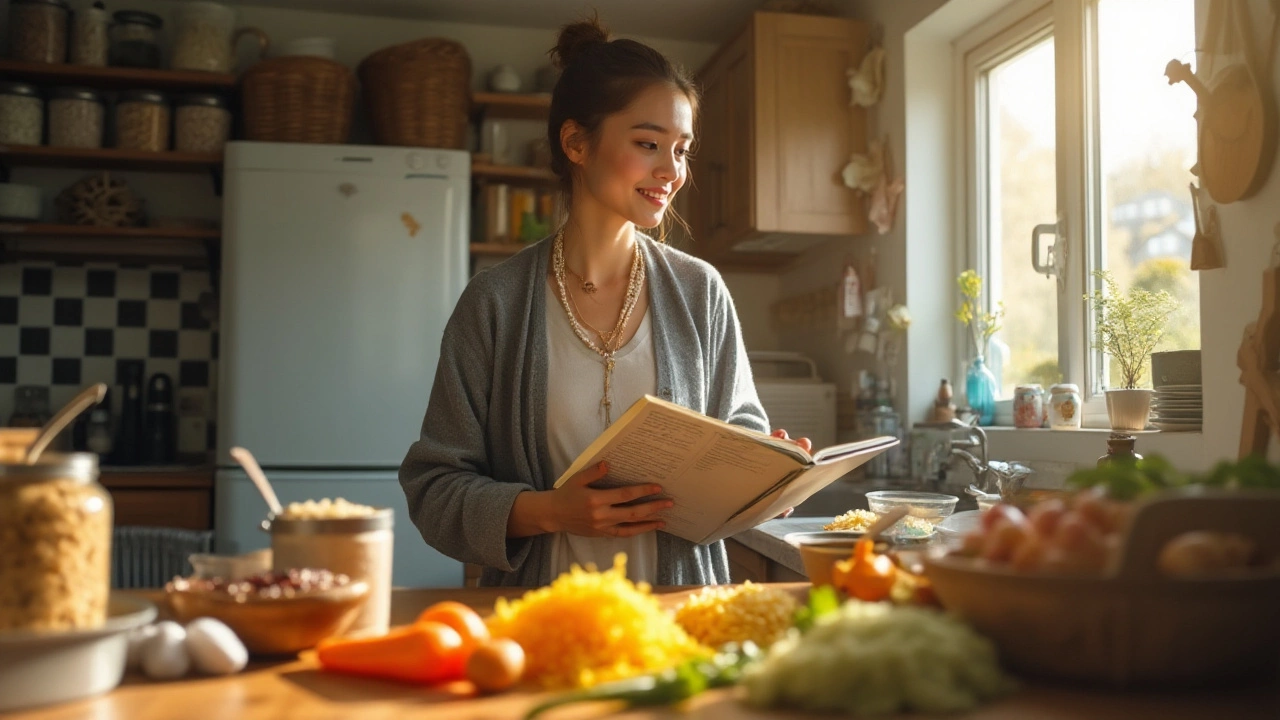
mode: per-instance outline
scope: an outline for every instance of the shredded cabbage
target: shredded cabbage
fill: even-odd
[[[981,702],[1013,691],[1014,682],[1001,672],[993,644],[958,620],[928,609],[849,600],[837,611],[820,617],[806,634],[794,631],[773,646],[764,659],[747,670],[743,681],[749,703],[763,707],[788,707],[821,711],[841,711],[865,717],[906,711],[949,712],[973,709]]]

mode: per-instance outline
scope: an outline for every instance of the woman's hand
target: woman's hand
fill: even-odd
[[[812,441],[808,438],[802,438],[790,439],[785,429],[779,429],[772,432],[770,436],[793,442],[807,452],[812,451]],[[775,519],[782,519],[788,517],[794,512],[794,508],[788,508]]]
[[[589,537],[630,537],[662,528],[665,524],[656,514],[674,505],[672,501],[664,498],[633,504],[626,504],[641,498],[662,493],[662,486],[649,484],[597,490],[588,486],[607,476],[607,465],[603,462],[575,474],[559,488],[551,491],[520,493],[508,522],[508,537],[521,537],[542,533],[562,531]]]

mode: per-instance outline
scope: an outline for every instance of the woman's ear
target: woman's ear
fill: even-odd
[[[560,129],[560,140],[561,146],[567,158],[572,165],[581,165],[585,163],[588,148],[587,135],[584,128],[574,120],[565,120]]]

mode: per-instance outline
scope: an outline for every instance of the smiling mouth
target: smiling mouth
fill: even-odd
[[[668,197],[668,193],[662,193],[644,189],[637,189],[638,193],[657,206],[661,207],[666,205]]]

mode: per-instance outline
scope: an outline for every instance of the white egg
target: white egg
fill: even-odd
[[[223,675],[237,672],[245,667],[248,661],[248,652],[244,645],[232,629],[222,622],[214,618],[204,617],[192,621],[186,625],[186,648],[197,670],[206,674]]]
[[[127,652],[126,667],[130,669],[136,669],[141,664],[142,650],[147,642],[156,636],[158,630],[156,624],[150,624],[131,630],[127,636]]]
[[[156,624],[157,633],[142,648],[141,666],[144,673],[152,679],[165,680],[180,678],[186,674],[190,668],[191,662],[185,645],[186,631],[180,624],[170,621],[164,621]]]

